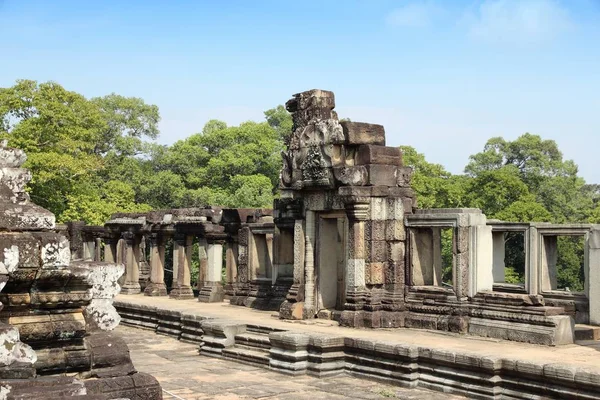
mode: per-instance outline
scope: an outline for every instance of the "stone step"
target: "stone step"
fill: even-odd
[[[258,349],[262,349],[269,350],[271,346],[268,335],[264,334],[245,332],[235,336],[235,344]]]
[[[586,340],[600,340],[600,326],[594,326],[579,324],[575,325],[575,341]]]
[[[247,332],[251,333],[268,335],[269,333],[283,331],[285,330],[279,329],[278,329],[265,326],[247,324],[246,327]]]
[[[235,345],[234,347],[230,348],[223,349],[222,354],[223,358],[251,364],[261,366],[269,366],[269,351],[249,348],[242,346]]]

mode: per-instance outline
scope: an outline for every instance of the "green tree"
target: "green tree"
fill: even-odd
[[[108,210],[113,210],[116,203],[125,208],[134,206],[132,198],[130,204],[110,201],[106,194],[113,186],[105,186],[111,181],[120,179],[109,175],[107,166],[121,165],[125,158],[111,164],[109,154],[119,154],[126,158],[136,152],[130,150],[141,146],[132,146],[132,137],[136,142],[141,136],[156,137],[157,110],[155,106],[147,106],[139,99],[128,99],[116,95],[90,100],[53,82],[40,83],[30,80],[19,80],[14,86],[0,89],[0,136],[9,139],[9,145],[23,149],[29,155],[25,167],[31,169],[33,176],[29,189],[32,200],[55,213],[59,221],[70,219],[83,219],[89,222],[101,220]]]
[[[293,126],[293,122],[290,114],[283,105],[279,105],[276,107],[268,110],[264,112],[265,117],[268,124],[278,133],[279,139],[282,143],[287,143],[292,132]]]
[[[507,141],[499,137],[488,140],[482,152],[472,155],[465,171],[468,175],[477,179],[487,176],[498,176],[498,171],[511,171],[511,175],[516,171],[520,179],[527,187],[529,193],[535,196],[536,201],[551,213],[553,222],[578,222],[586,220],[590,215],[592,204],[591,198],[586,195],[584,187],[585,183],[583,179],[577,176],[578,168],[572,160],[563,160],[563,156],[555,142],[551,140],[543,140],[540,136],[527,133],[512,141]],[[518,185],[511,176],[510,182],[514,185]],[[510,203],[510,199],[502,199],[505,204]],[[505,178],[510,177],[505,173]]]
[[[404,165],[412,167],[413,171],[412,186],[417,195],[417,201],[420,208],[444,208],[461,207],[465,205],[465,196],[467,188],[468,178],[464,176],[454,175],[444,169],[442,165],[427,162],[424,155],[416,151],[413,147],[407,146],[400,146],[403,153]]]

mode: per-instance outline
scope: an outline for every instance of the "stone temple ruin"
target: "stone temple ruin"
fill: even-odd
[[[220,302],[227,298],[230,304],[279,311],[279,318],[296,320],[318,318],[338,320],[341,326],[376,328],[422,328],[549,345],[573,343],[576,323],[600,324],[600,293],[593,283],[598,280],[597,244],[600,227],[593,225],[561,225],[491,221],[477,209],[419,209],[411,183],[412,168],[404,166],[400,148],[385,146],[384,126],[337,120],[333,92],[313,90],[295,95],[286,105],[294,120],[293,132],[282,155],[280,194],[272,210],[219,208],[164,210],[141,214],[117,214],[103,227],[81,227],[69,230],[73,244],[81,240],[80,256],[88,258],[103,241],[105,260],[127,264],[122,293],[144,293],[150,296],[167,296],[164,280],[165,243],[173,241],[173,282],[169,297],[177,299],[192,299],[195,290],[200,302]],[[584,293],[556,290],[556,237],[574,235],[586,238],[586,288]],[[525,280],[522,285],[504,284],[504,233],[521,232],[527,245]],[[452,251],[449,278],[443,281],[441,239],[443,230],[451,234]],[[199,246],[200,270],[195,288],[190,287],[191,252],[194,242]],[[150,252],[140,252],[140,243],[149,242]]]
[[[31,180],[31,172],[20,167],[27,158],[21,150],[6,147],[6,140],[0,144],[0,250],[0,299],[2,306],[0,316],[0,399],[59,399],[70,397],[102,400],[121,398],[140,399],[162,399],[161,387],[153,377],[135,370],[130,360],[127,345],[110,331],[118,325],[120,318],[111,303],[120,290],[117,281],[124,271],[123,265],[111,263],[86,261],[72,261],[69,243],[65,237],[55,231],[55,219],[52,213],[30,202],[24,186]]]
[[[115,214],[101,227],[74,222],[55,228],[53,216],[28,202],[23,188],[29,176],[1,169],[3,218],[0,222],[4,259],[4,290],[0,294],[5,307],[1,314],[11,352],[3,355],[3,386],[16,390],[60,373],[73,372],[75,377],[45,384],[52,389],[60,384],[102,395],[112,381],[134,382],[133,387],[117,384],[133,398],[160,398],[160,387],[150,376],[134,372],[124,343],[107,331],[120,322],[110,303],[119,290],[122,295],[116,305],[124,323],[199,344],[201,354],[249,362],[287,373],[323,376],[344,372],[485,398],[528,398],[532,396],[594,398],[600,393],[600,374],[566,371],[560,366],[527,367],[525,381],[515,363],[404,346],[400,347],[335,335],[301,333],[266,326],[175,311],[177,300],[197,299],[199,310],[206,303],[273,311],[283,321],[335,320],[342,328],[414,328],[552,346],[571,344],[577,339],[600,339],[600,225],[584,224],[509,223],[487,219],[479,209],[420,209],[411,185],[412,169],[404,165],[400,148],[386,146],[384,128],[380,125],[338,120],[333,92],[313,90],[294,95],[285,105],[293,119],[293,131],[282,154],[279,194],[273,209],[230,209],[213,206]],[[557,240],[562,237],[579,238],[584,242],[585,289],[579,293],[558,287]],[[505,281],[506,238],[520,237],[524,261],[524,281],[516,285]],[[18,167],[25,157],[15,149],[2,149],[5,167]],[[110,340],[120,351],[104,353],[101,345]],[[128,301],[142,295],[157,302]]]

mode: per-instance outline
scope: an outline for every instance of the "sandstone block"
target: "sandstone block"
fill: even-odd
[[[380,164],[385,165],[402,166],[402,154],[400,148],[396,147],[391,147],[376,145],[361,145],[356,153],[355,160],[356,165]]]
[[[357,122],[342,121],[340,123],[343,129],[344,135],[346,139],[346,143],[355,145],[364,144],[385,145],[385,134],[384,127],[381,125]]]
[[[337,167],[333,169],[335,178],[340,184],[350,186],[361,186],[366,185],[368,180],[368,176],[367,169],[363,166],[353,166],[349,167]]]
[[[373,164],[366,165],[368,176],[368,180],[367,184],[373,186],[389,186],[393,187],[397,186],[397,178],[398,170],[396,166],[389,165]]]

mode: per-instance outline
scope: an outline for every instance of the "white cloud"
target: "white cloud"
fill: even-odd
[[[475,39],[488,42],[518,44],[538,43],[551,40],[568,30],[573,26],[568,10],[555,0],[486,0],[480,3],[466,14],[465,19],[468,25],[470,35]]]
[[[386,18],[386,23],[391,26],[402,27],[408,27],[412,28],[425,27],[432,25],[435,19],[437,18],[441,11],[441,7],[430,1],[419,1],[409,3],[390,12]]]

